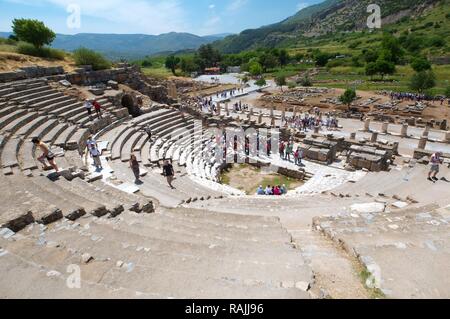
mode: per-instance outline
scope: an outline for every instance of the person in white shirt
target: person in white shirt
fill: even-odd
[[[88,145],[90,154],[93,159],[94,163],[94,165],[98,171],[102,169],[101,159],[100,161],[100,155],[101,155],[99,150],[96,146],[95,144],[90,144]]]
[[[438,174],[440,170],[440,166],[443,162],[442,158],[441,160],[442,153],[441,152],[437,152],[432,155],[430,160],[431,168],[428,175],[428,180],[434,182],[438,181],[437,174]]]

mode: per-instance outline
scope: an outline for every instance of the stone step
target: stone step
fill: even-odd
[[[55,271],[51,264],[47,267],[25,259],[18,255],[6,251],[4,256],[0,257],[0,268],[3,273],[8,273],[8,276],[1,276],[0,281],[0,285],[3,289],[0,292],[0,298],[16,298],[20,299],[25,298],[52,299],[56,298],[61,299],[94,299],[99,298],[103,299],[128,298],[160,298],[165,296],[159,295],[153,295],[151,296],[139,293],[133,290],[115,289],[93,282],[87,282],[82,279],[81,285],[82,289],[69,289],[67,285],[67,280],[71,273],[67,273],[67,269],[61,269],[61,272]],[[87,267],[81,266],[85,269],[92,268],[89,264]],[[72,261],[77,264],[80,258]],[[40,253],[43,249],[42,247],[38,247]],[[14,269],[14,271],[9,270]]]
[[[44,124],[49,121],[49,118],[45,116],[39,116],[28,122],[15,132],[15,135],[23,138],[27,136]]]
[[[54,145],[61,147],[65,147],[70,138],[75,134],[78,129],[77,126],[73,125],[69,126],[65,129],[65,130],[61,132],[54,143]]]
[[[27,116],[30,114],[25,110],[20,109],[9,114],[1,117],[0,120],[0,130],[5,131],[3,132],[11,131],[13,126],[17,124],[17,120]],[[35,117],[37,115],[33,113]],[[14,123],[14,124],[11,123],[15,122]]]
[[[76,183],[72,183],[66,180],[62,179],[58,179],[53,183],[57,186],[68,193],[72,196],[78,198],[76,202],[83,206],[87,208],[86,211],[92,215],[97,216],[103,216],[109,214],[112,216],[116,216],[121,213],[124,209],[122,204],[111,201],[102,201],[102,198],[93,196],[89,193],[85,187],[81,187]]]
[[[11,93],[2,96],[8,99],[12,99],[19,98],[23,96],[27,96],[31,94],[43,92],[50,90],[49,86],[45,84],[29,88],[26,88],[22,90],[15,90],[11,88],[8,89],[11,90]]]
[[[56,93],[54,90],[47,86],[35,92],[30,92],[24,91],[14,93],[9,96],[4,96],[7,98],[13,99],[15,101],[19,102],[23,102],[27,105],[26,101],[32,101],[33,99],[37,99],[47,95],[49,96]],[[10,97],[11,95],[16,96],[14,97]]]
[[[67,98],[63,93],[51,90],[51,91],[36,95],[36,97],[32,97],[22,98],[21,97],[20,102],[31,107],[36,108],[36,105],[44,105],[40,103],[47,103],[48,101],[57,99],[61,98],[62,101],[66,98]]]
[[[109,259],[113,261],[121,260],[125,262],[136,261],[142,266],[159,270],[165,269],[175,273],[184,273],[188,276],[198,274],[210,278],[218,279],[226,277],[239,281],[254,281],[275,287],[280,286],[281,282],[304,280],[310,282],[312,275],[310,270],[303,262],[301,256],[297,255],[297,259],[293,259],[294,263],[284,263],[274,259],[263,262],[249,258],[245,250],[240,250],[240,255],[233,258],[216,254],[210,248],[207,255],[193,255],[187,254],[183,251],[171,252],[157,252],[148,247],[145,238],[141,238],[141,246],[131,246],[125,237],[118,240],[107,232],[102,232],[95,225],[96,221],[83,226],[73,227],[68,223],[60,223],[47,233],[46,240],[57,243],[72,250],[81,251],[87,251],[97,260]],[[291,249],[292,256],[296,254],[295,250]]]
[[[76,122],[77,116],[81,116],[79,115],[87,113],[86,109],[84,108],[83,104],[79,103],[75,103],[70,105],[69,105],[62,110],[64,112],[59,112],[58,117],[62,118]]]
[[[111,146],[111,159],[113,160],[120,159],[121,157],[121,152],[124,145],[132,135],[136,133],[136,129],[134,128],[130,128],[122,132],[119,137]]]
[[[18,118],[10,123],[5,127],[3,129],[4,132],[8,132],[12,135],[16,135],[17,134],[19,136],[24,134],[24,131],[27,131],[40,123],[42,123],[43,119],[42,117],[39,117],[37,113],[31,112],[30,112]],[[23,128],[25,130],[20,130]]]
[[[46,107],[41,108],[39,112],[47,113],[55,115],[58,115],[65,112],[70,110],[77,106],[81,103],[75,99],[67,97],[68,98],[60,102],[52,104]]]
[[[66,123],[58,123],[52,130],[45,134],[42,138],[43,142],[49,144],[53,144],[62,132],[68,128],[68,124]]]
[[[1,188],[4,192],[1,194],[10,194],[2,199],[3,208],[0,217],[0,226],[9,228],[15,232],[19,231],[31,223],[38,222],[45,224],[51,223],[63,217],[62,212],[50,202],[44,200],[29,191],[29,187],[24,187],[27,183],[24,176],[19,173],[15,172],[15,174],[10,176],[3,176],[1,179]],[[18,202],[17,198],[22,198]]]
[[[125,143],[122,148],[120,157],[123,163],[124,162],[128,162],[130,159],[130,155],[135,152],[134,151],[135,146],[138,144],[141,139],[145,134],[141,132],[135,132]]]
[[[296,298],[309,298],[308,294],[298,289],[274,288],[250,282],[242,283],[236,283],[229,279],[214,280],[197,274],[187,277],[185,273],[178,273],[162,269],[153,269],[140,264],[136,261],[120,268],[111,261],[94,261],[81,267],[84,281],[92,282],[121,291],[124,289],[131,290],[135,289],[141,293],[150,294],[154,296],[168,296],[182,298],[199,298],[211,295],[224,298],[238,295],[239,296],[251,295],[255,298],[261,297]],[[65,249],[61,254],[61,248],[53,249],[46,249],[42,255],[35,253],[41,248],[25,251],[12,245],[9,249],[24,260],[28,260],[32,263],[51,268],[60,273],[65,273],[68,264],[79,264],[80,254],[74,254]],[[208,287],[207,292],[204,287]],[[21,246],[30,246],[26,244]]]
[[[46,107],[62,102],[66,101],[71,98],[65,95],[58,95],[60,96],[55,96],[51,98],[47,98],[39,102],[36,102],[32,104],[30,104],[30,107],[34,108],[35,110],[39,111],[42,109],[46,109]]]
[[[1,153],[1,158],[2,168],[11,167],[15,167],[19,165],[19,163],[17,157],[19,149],[21,146],[23,142],[23,140],[19,138],[12,138],[7,141]]]

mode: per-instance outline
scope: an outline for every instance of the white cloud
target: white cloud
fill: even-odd
[[[241,9],[243,7],[248,3],[248,0],[232,0],[232,1],[227,8],[228,11],[237,11]]]
[[[184,11],[181,4],[181,0],[165,0],[163,1],[151,0],[63,0],[9,0],[9,1],[29,4],[34,5],[38,2],[44,2],[59,6],[65,10],[69,4],[76,4],[80,6],[82,18],[87,16],[106,20],[116,24],[124,24],[124,33],[134,32],[139,33],[157,34],[174,31],[183,31],[189,28]]]

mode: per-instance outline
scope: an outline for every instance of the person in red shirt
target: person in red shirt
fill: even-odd
[[[98,118],[99,119],[103,118],[102,117],[101,106],[95,99],[92,104],[93,105]]]
[[[273,195],[277,196],[281,196],[281,191],[279,186],[275,186],[274,189]]]

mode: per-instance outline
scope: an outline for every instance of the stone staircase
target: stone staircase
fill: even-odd
[[[1,250],[0,267],[4,272],[13,267],[18,270],[11,277],[1,276],[0,295],[11,297],[30,297],[51,298],[60,297],[75,298],[81,296],[77,289],[73,290],[66,287],[67,267],[72,264],[81,265],[81,274],[83,298],[106,298],[111,297],[136,298],[309,298],[308,288],[313,280],[311,270],[305,265],[301,256],[292,246],[290,237],[276,218],[216,214],[208,212],[178,209],[145,216],[127,212],[115,218],[84,217],[76,222],[64,220],[45,228],[34,223],[20,233],[0,239]],[[18,275],[22,275],[19,286],[14,283]],[[42,289],[26,288],[37,283]]]

